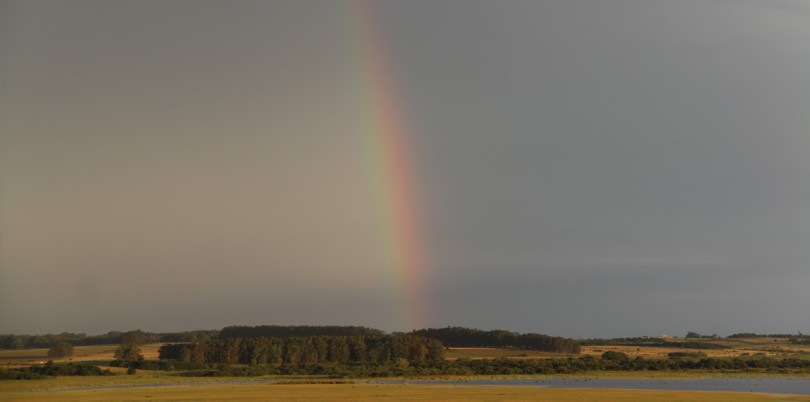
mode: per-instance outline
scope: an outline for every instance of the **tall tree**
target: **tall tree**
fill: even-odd
[[[120,345],[116,350],[114,354],[115,359],[119,360],[125,363],[128,363],[136,361],[143,360],[143,357],[140,350],[137,345],[129,343]]]
[[[49,358],[64,358],[72,356],[74,349],[73,345],[65,341],[61,341],[56,343],[50,347],[47,354]]]
[[[132,344],[139,345],[145,343],[146,337],[146,333],[140,330],[130,331],[126,332],[121,335],[121,344]]]

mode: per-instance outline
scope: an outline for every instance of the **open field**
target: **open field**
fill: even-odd
[[[47,356],[48,348],[38,348],[36,349],[6,350],[0,350],[0,364],[14,364],[12,365],[41,363],[50,360]],[[94,345],[92,346],[78,346],[74,347],[74,355],[69,359],[57,359],[54,361],[66,361],[70,360],[75,361],[112,360],[114,351],[119,345]]]
[[[754,355],[758,353],[767,356],[774,356],[778,355],[777,353],[756,351],[739,349],[690,349],[667,347],[643,346],[607,345],[603,346],[583,346],[581,354],[584,355],[601,356],[604,352],[611,351],[624,353],[633,358],[637,357],[650,358],[667,358],[669,353],[678,352],[700,352],[704,353],[709,357],[733,357],[749,355]]]
[[[704,349],[650,346],[608,345],[583,346],[581,354],[577,355],[510,348],[477,347],[457,348],[448,348],[446,358],[452,360],[463,358],[476,359],[511,358],[519,359],[546,358],[563,358],[571,356],[591,355],[597,357],[608,351],[622,352],[633,358],[637,357],[650,358],[667,358],[668,353],[679,352],[703,352],[709,357],[765,356],[774,357],[786,356],[810,358],[810,345],[794,345],[781,338],[754,338],[750,339],[730,339],[704,340],[696,341],[712,345],[721,345],[728,349]]]
[[[560,389],[535,387],[489,386],[414,385],[342,384],[293,384],[289,385],[242,384],[238,385],[173,386],[119,389],[31,392],[0,392],[0,400],[55,401],[101,401],[114,400],[125,401],[158,400],[174,401],[205,400],[236,401],[242,400],[331,401],[544,401],[686,401],[739,402],[810,401],[810,396],[796,396],[768,394],[679,391],[605,390],[591,389]]]
[[[247,382],[252,382],[254,378],[238,377],[190,377],[180,376],[176,373],[159,371],[139,370],[133,375],[122,374],[107,376],[64,376],[32,380],[8,380],[0,381],[0,394],[10,392],[20,392],[53,390],[75,388],[98,387],[139,386],[159,384],[172,384],[176,385],[189,384],[212,384],[237,380]],[[287,377],[282,379],[293,381],[306,379],[306,377]],[[272,379],[272,377],[261,377],[254,379]]]
[[[703,352],[709,357],[727,357],[750,356],[756,355],[774,357],[782,356],[803,357],[810,358],[810,345],[799,345],[791,344],[786,338],[740,338],[732,339],[722,338],[714,339],[702,338],[700,339],[670,339],[666,341],[677,342],[684,342],[703,343],[710,346],[717,345],[725,347],[727,349],[707,349],[649,346],[609,345],[582,346],[582,354],[598,356],[607,351],[615,351],[624,353],[631,357],[656,358],[666,358],[669,352]]]
[[[478,359],[489,359],[506,357],[507,358],[527,359],[538,358],[560,358],[577,355],[568,354],[511,348],[472,347],[467,347],[461,348],[457,347],[447,348],[445,357],[449,360],[453,360],[461,358]]]
[[[47,356],[48,349],[44,348],[36,349],[6,350],[0,350],[0,365],[26,365],[35,364],[51,360]],[[114,359],[114,352],[119,345],[92,345],[90,346],[75,346],[73,357],[66,359],[54,359],[54,361],[109,361]],[[163,343],[153,343],[139,346],[145,359],[158,359],[158,350]]]

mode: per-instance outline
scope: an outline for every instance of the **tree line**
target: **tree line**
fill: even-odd
[[[749,332],[742,333],[735,333],[726,337],[732,339],[739,338],[743,339],[748,338],[789,338],[800,337],[805,336],[799,331],[798,335],[794,334],[760,334]]]
[[[629,338],[595,339],[588,339],[580,341],[581,345],[586,346],[607,346],[609,345],[616,346],[661,347],[672,348],[695,349],[729,349],[729,347],[721,344],[699,341],[672,341],[667,338],[647,337],[631,337]]]
[[[600,358],[588,356],[560,359],[486,359],[482,360],[460,359],[456,361],[436,362],[430,366],[447,375],[472,375],[543,374],[558,374],[579,373],[593,371],[683,371],[687,370],[720,371],[777,372],[810,372],[810,360],[795,358],[777,359],[765,357],[761,358],[742,358],[658,359],[630,358],[621,353],[617,355],[604,355]]]
[[[61,342],[67,342],[74,346],[132,343],[136,344],[166,342],[195,342],[214,338],[218,336],[220,331],[216,330],[202,330],[166,333],[154,333],[137,330],[132,331],[111,331],[104,334],[89,336],[84,333],[75,333],[65,332],[57,334],[31,335],[24,335],[4,334],[0,335],[0,349],[49,348]]]
[[[323,336],[328,337],[382,337],[389,336],[382,330],[358,326],[291,326],[264,325],[260,326],[231,326],[218,330],[204,330],[168,333],[153,333],[139,330],[122,332],[114,330],[102,335],[88,336],[83,333],[68,333],[37,335],[0,335],[0,349],[48,348],[60,343],[68,343],[74,346],[108,344],[138,344],[164,342],[179,342],[194,343],[218,339],[223,340],[231,339],[309,337]],[[432,328],[413,331],[410,336],[424,337],[437,340],[450,347],[508,347],[567,353],[580,353],[580,344],[572,339],[532,333],[520,333],[501,330],[486,331],[460,327],[448,327],[439,329]]]
[[[219,331],[219,339],[247,338],[257,338],[261,337],[270,338],[274,338],[324,336],[384,336],[385,332],[381,330],[359,326],[290,326],[268,325],[263,325],[259,326],[228,326]]]
[[[226,327],[221,330],[200,330],[176,332],[156,333],[139,330],[127,331],[110,331],[104,334],[88,336],[84,333],[78,333],[64,332],[56,334],[30,335],[0,334],[0,349],[15,349],[48,348],[63,342],[76,346],[111,344],[138,344],[168,342],[196,342],[217,339],[272,337],[338,336],[381,336],[387,334],[381,330],[359,326],[291,326],[263,325],[261,326],[232,326]]]
[[[421,362],[409,362],[403,358],[386,362],[331,362],[284,364],[232,364],[210,363],[206,364],[182,363],[177,360],[139,360],[131,362],[128,367],[155,370],[184,371],[183,376],[253,376],[276,375],[314,375],[336,378],[352,377],[356,378],[377,377],[458,375],[538,375],[565,374],[607,371],[685,371],[692,370],[730,372],[747,372],[810,373],[810,360],[795,358],[778,359],[767,357],[703,358],[684,358],[657,359],[631,358],[623,353],[610,351],[599,357],[587,355],[580,357],[537,359],[511,359],[507,358],[487,359],[428,360]],[[110,371],[86,364],[49,364],[13,369],[0,369],[0,379],[33,379],[67,375],[109,375]]]
[[[739,339],[752,338],[778,338],[787,339],[790,343],[804,345],[810,344],[810,335],[806,335],[799,332],[796,334],[767,334],[745,333],[739,333],[728,336],[728,338],[735,338]]]
[[[421,363],[444,359],[445,347],[437,340],[414,336],[404,336],[384,335],[382,336],[324,336],[273,338],[239,338],[221,339],[191,343],[171,344],[163,345],[159,350],[159,359],[173,359],[183,363],[208,364],[236,364],[253,365],[276,364],[355,363],[379,363],[403,361],[413,363]]]
[[[590,356],[541,359],[474,359],[438,360],[419,363],[387,362],[381,363],[367,362],[362,364],[340,363],[239,365],[202,365],[182,364],[173,360],[145,361],[137,363],[139,368],[169,370],[191,370],[183,374],[189,376],[220,376],[315,375],[336,378],[390,377],[460,375],[543,375],[566,374],[608,371],[686,371],[690,370],[732,372],[810,373],[810,360],[794,358],[786,359],[777,359],[766,357],[730,358],[685,358],[657,359],[631,358],[622,353],[610,351],[599,357]]]
[[[33,379],[42,379],[59,376],[88,376],[111,375],[110,370],[103,370],[97,366],[83,363],[68,363],[56,364],[50,361],[45,364],[6,370],[0,368],[0,380]]]
[[[580,345],[576,340],[560,337],[555,337],[534,333],[520,333],[503,330],[493,330],[489,331],[460,327],[448,327],[444,328],[432,328],[412,331],[411,335],[440,340],[446,347],[505,347],[554,352],[571,353],[580,354]]]

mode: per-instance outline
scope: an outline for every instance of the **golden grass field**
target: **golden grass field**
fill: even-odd
[[[445,357],[449,360],[454,360],[460,358],[481,359],[503,358],[501,357],[521,359],[556,358],[577,355],[572,355],[559,353],[528,350],[509,348],[466,347],[462,348],[453,347],[455,348],[447,348]]]
[[[27,365],[41,363],[51,360],[47,356],[48,349],[44,348],[37,349],[7,350],[0,350],[0,367],[11,365]],[[120,345],[94,345],[90,346],[78,346],[74,347],[74,353],[72,357],[67,359],[54,359],[54,361],[96,361],[113,360],[115,350]],[[158,359],[158,350],[163,343],[153,343],[139,346],[145,359]]]
[[[711,357],[729,357],[763,355],[768,356],[784,356],[789,355],[810,358],[810,345],[793,345],[783,338],[749,338],[744,339],[703,339],[698,342],[721,345],[729,349],[692,349],[669,347],[612,345],[583,346],[581,355],[576,355],[506,348],[449,348],[446,357],[452,360],[460,358],[481,359],[501,358],[501,357],[522,359],[531,358],[555,358],[586,355],[599,356],[606,351],[615,351],[624,353],[633,358],[637,357],[650,358],[667,358],[668,353],[677,352],[702,352]],[[672,339],[672,341],[683,341],[683,339]]]
[[[631,357],[656,358],[666,358],[669,352],[702,352],[711,357],[731,357],[761,355],[768,356],[803,355],[810,355],[810,345],[796,345],[789,343],[787,339],[781,338],[744,338],[742,339],[732,339],[700,340],[700,342],[725,346],[729,349],[688,349],[684,348],[610,345],[602,346],[582,346],[582,354],[598,356],[607,351],[615,351],[624,353]]]
[[[514,401],[576,401],[580,402],[597,401],[607,402],[638,401],[747,402],[810,401],[810,396],[775,395],[771,394],[675,391],[569,389],[504,386],[403,385],[351,384],[296,384],[292,385],[242,384],[238,385],[173,386],[144,388],[33,392],[0,392],[0,401],[11,400],[42,401],[189,401],[236,401],[259,400],[310,401]]]

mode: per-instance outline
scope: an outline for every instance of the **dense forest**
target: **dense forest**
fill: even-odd
[[[439,341],[422,337],[382,335],[384,336],[322,336],[274,338],[240,338],[222,339],[192,343],[163,345],[159,351],[160,359],[172,359],[183,363],[210,364],[243,364],[247,365],[278,364],[354,363],[382,363],[403,361],[411,363],[421,363],[443,359],[445,348]]]
[[[580,346],[578,342],[572,339],[551,336],[533,333],[526,333],[522,334],[503,330],[486,331],[461,327],[448,327],[437,329],[432,328],[413,331],[412,335],[440,340],[446,347],[506,347],[553,352],[572,353],[580,353]]]
[[[219,333],[219,339],[248,338],[256,338],[263,337],[267,338],[276,337],[282,338],[289,337],[332,336],[380,336],[385,335],[385,331],[359,326],[293,326],[264,325],[260,326],[231,326],[223,328]]]

